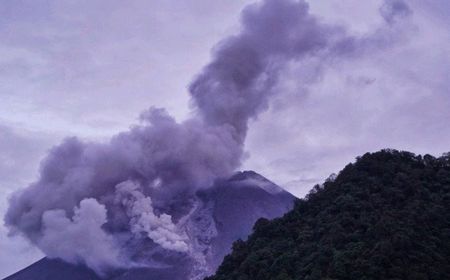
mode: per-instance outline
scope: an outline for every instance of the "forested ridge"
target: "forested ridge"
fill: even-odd
[[[450,279],[450,153],[438,158],[428,155],[422,156],[394,150],[383,150],[375,153],[369,153],[357,158],[356,162],[348,165],[336,176],[331,177],[322,185],[316,185],[307,197],[296,202],[294,209],[282,217],[271,221],[260,219],[254,226],[254,232],[246,242],[239,240],[234,243],[232,253],[226,257],[215,275],[205,279],[210,280],[229,280],[233,279],[246,280],[283,280],[350,279],[361,280],[382,279],[435,280]]]

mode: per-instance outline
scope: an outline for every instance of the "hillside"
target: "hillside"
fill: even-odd
[[[262,218],[254,225],[254,232],[246,242],[238,241],[234,243],[232,254],[225,257],[215,276],[206,279],[211,280],[248,280],[333,279],[356,279],[361,280],[384,279],[400,279],[417,280],[450,278],[450,154],[437,158],[428,155],[418,156],[411,153],[392,150],[384,150],[379,152],[366,154],[344,168],[337,177],[328,179],[322,186],[315,186],[312,192],[304,199],[297,201],[294,209],[282,217],[271,221]]]

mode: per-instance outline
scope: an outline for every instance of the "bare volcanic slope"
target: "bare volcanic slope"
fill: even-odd
[[[4,279],[7,280],[91,280],[104,279],[117,280],[134,279],[183,280],[200,279],[213,273],[226,254],[230,253],[232,242],[238,239],[245,239],[250,233],[255,222],[262,217],[270,219],[280,216],[292,208],[295,197],[262,176],[252,171],[245,171],[236,174],[227,180],[218,180],[213,187],[197,192],[191,200],[188,211],[190,212],[185,219],[183,228],[191,243],[193,250],[190,254],[176,253],[166,250],[155,244],[149,239],[133,244],[129,244],[130,250],[138,252],[135,257],[141,264],[146,262],[146,266],[117,270],[101,277],[84,265],[73,265],[57,259],[44,258],[28,267]],[[185,212],[186,208],[179,211]]]

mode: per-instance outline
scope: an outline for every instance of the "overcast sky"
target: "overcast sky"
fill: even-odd
[[[211,47],[220,39],[239,30],[239,12],[245,5],[255,1],[233,0],[192,0],[112,1],[2,0],[0,7],[0,215],[5,213],[8,195],[13,191],[24,187],[36,177],[40,160],[49,148],[70,135],[89,140],[102,141],[136,123],[139,113],[151,106],[164,107],[179,120],[185,119],[190,113],[187,86],[192,79],[209,60]],[[246,144],[247,158],[242,168],[255,170],[299,196],[303,196],[313,184],[322,182],[330,173],[337,172],[358,155],[387,147],[437,155],[450,150],[450,20],[448,16],[450,2],[446,0],[413,0],[408,2],[411,12],[410,18],[397,28],[388,48],[369,50],[366,54],[339,61],[309,61],[285,70],[278,88],[280,92],[270,105],[270,109],[252,122]],[[383,21],[379,8],[382,1],[338,0],[315,0],[310,3],[312,12],[326,22],[344,24],[355,34],[374,33]],[[19,238],[7,238],[5,227],[0,227],[0,279],[40,258],[41,254]]]

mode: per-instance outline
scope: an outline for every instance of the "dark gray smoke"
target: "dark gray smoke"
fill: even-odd
[[[308,4],[303,1],[281,0],[266,0],[246,7],[242,14],[242,28],[239,34],[221,41],[214,50],[213,59],[193,81],[190,88],[195,116],[181,123],[177,122],[162,109],[151,109],[141,115],[142,123],[121,134],[116,135],[106,144],[83,142],[75,138],[69,138],[51,150],[41,164],[39,179],[25,189],[13,194],[5,220],[12,233],[22,233],[50,257],[58,257],[72,263],[84,263],[101,274],[111,268],[132,266],[130,252],[124,248],[130,239],[148,238],[166,250],[190,254],[192,249],[189,239],[178,225],[183,213],[175,209],[184,207],[197,189],[210,186],[216,178],[228,176],[239,167],[243,153],[243,147],[249,121],[267,108],[281,71],[287,62],[312,57],[324,59],[347,56],[358,52],[370,42],[381,42],[375,38],[381,34],[351,37],[343,27],[325,24],[309,13]],[[389,24],[397,17],[398,11],[404,15],[408,7],[399,1],[389,1],[383,6],[384,16]]]
[[[308,13],[308,6],[305,2],[285,1],[263,1],[265,2],[248,6],[242,13],[242,32],[219,43],[215,50],[215,55],[213,60],[194,81],[190,86],[190,90],[199,113],[208,125],[230,126],[236,131],[237,137],[240,142],[244,140],[247,129],[248,120],[255,117],[268,106],[268,101],[273,92],[272,87],[276,82],[279,69],[287,59],[299,59],[303,56],[315,54],[327,48],[334,35],[334,29],[319,23],[317,19]]]

